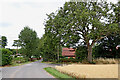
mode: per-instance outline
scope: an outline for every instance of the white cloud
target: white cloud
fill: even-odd
[[[38,37],[41,37],[44,33],[44,27],[43,22],[44,24],[44,19],[48,18],[47,17],[46,14],[51,14],[49,13],[54,12],[59,8],[57,7],[63,6],[64,2],[63,1],[59,1],[55,0],[51,2],[52,1],[47,2],[49,1],[33,0],[23,0],[25,1],[21,0],[6,0],[2,1],[2,3],[0,3],[2,5],[1,8],[3,10],[0,10],[0,15],[3,15],[1,16],[0,17],[2,17],[2,20],[0,20],[0,25],[1,23],[0,28],[1,28],[0,35],[6,36],[8,40],[8,46],[6,46],[12,48],[13,40],[18,39],[18,35],[22,29],[26,26],[28,26],[36,31],[38,35]],[[6,28],[5,26],[6,24],[7,26]],[[10,22],[10,26],[9,24]],[[4,22],[4,25],[3,24]]]
[[[43,22],[44,24],[44,19],[48,18],[47,17],[46,14],[51,14],[49,13],[54,12],[59,9],[57,8],[62,6],[64,6],[62,5],[66,2],[64,1],[70,1],[68,0],[1,0],[0,3],[0,35],[5,36],[7,37],[8,41],[8,46],[6,46],[12,48],[13,40],[18,39],[18,35],[22,29],[26,26],[28,26],[36,31],[38,35],[38,37],[41,37],[44,33],[44,27]],[[3,24],[4,22],[4,26]],[[6,25],[8,26],[5,26]]]

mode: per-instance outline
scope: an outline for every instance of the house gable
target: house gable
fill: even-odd
[[[69,57],[75,57],[75,49],[71,48],[62,48],[62,56]]]

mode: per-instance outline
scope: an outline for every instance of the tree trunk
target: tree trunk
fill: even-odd
[[[58,46],[58,61],[59,59],[59,44]]]
[[[18,47],[17,45],[16,54],[18,54]]]
[[[92,62],[92,46],[88,46],[88,61],[91,62]]]

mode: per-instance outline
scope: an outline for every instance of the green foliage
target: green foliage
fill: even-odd
[[[46,25],[45,30],[46,34],[50,34],[45,36],[53,36],[50,38],[55,39],[51,42],[55,41],[53,42],[56,44],[55,46],[60,43],[61,45],[65,45],[68,47],[74,47],[76,43],[80,43],[86,45],[88,49],[88,60],[91,61],[92,61],[92,48],[95,43],[99,40],[110,34],[114,32],[115,33],[119,32],[119,29],[116,22],[114,21],[116,20],[115,17],[117,14],[115,14],[115,12],[110,11],[115,9],[117,4],[109,3],[105,2],[107,1],[102,1],[100,2],[66,2],[63,7],[60,8],[56,13],[52,13],[49,15],[48,16],[48,20],[46,20],[45,27]],[[55,42],[56,41],[58,42]]]
[[[6,45],[7,47],[7,38],[4,36],[1,37],[2,41],[2,46],[4,49]]]
[[[23,48],[21,48],[23,52],[23,54],[27,57],[31,58],[32,55],[34,55],[38,46],[38,42],[39,38],[37,37],[37,33],[33,30],[28,27],[24,27],[24,29],[20,32],[19,37],[19,41],[21,45],[19,45]]]
[[[23,53],[22,49],[18,49],[18,53],[22,54]]]
[[[71,59],[75,59],[72,57],[68,58]]]
[[[12,46],[13,46],[17,47],[16,52],[16,54],[20,52],[18,52],[18,47],[20,47],[21,43],[19,40],[14,40],[14,42]]]
[[[19,40],[14,40],[14,42],[12,46],[20,47],[21,44]]]
[[[0,61],[2,61],[2,65],[1,63],[0,65],[4,66],[5,65],[10,65],[12,61],[12,55],[11,57],[12,53],[12,52],[7,49],[2,48],[1,50],[0,48],[0,51],[2,51],[2,53],[0,53],[1,56],[2,54],[2,58],[0,58]]]
[[[17,57],[12,60],[16,63],[22,63],[26,62],[25,58],[21,57]]]
[[[73,62],[79,62],[81,61],[73,58],[63,58],[58,61],[56,62],[65,62],[66,63],[71,62],[75,63]]]
[[[117,1],[119,2],[115,5],[112,5],[116,7],[112,10],[115,12],[115,16],[113,17],[115,17],[115,21],[114,22],[119,24],[118,26],[120,26],[120,23],[119,25],[120,19],[120,12],[119,14],[120,10],[120,6],[119,8],[120,4],[120,1]]]
[[[11,49],[12,52],[15,56],[16,52],[16,49]]]
[[[59,55],[60,59],[65,58],[65,56],[62,56],[62,52],[60,56]]]
[[[81,61],[85,59],[87,59],[87,47],[85,46],[81,46],[77,48],[75,53],[76,57],[76,59],[80,60]]]
[[[29,60],[29,58],[27,57],[23,57],[27,63]]]
[[[39,41],[38,45],[39,43],[38,47],[38,50],[41,56],[43,57],[44,49],[45,45],[44,47],[44,38],[45,40],[44,35]]]
[[[117,50],[116,47],[119,43],[120,45],[120,34],[115,34],[117,35],[110,35],[105,38],[101,39],[98,43],[99,45],[94,47],[93,50],[94,57],[97,58],[101,57],[104,58],[120,58],[120,49]]]
[[[42,53],[43,61],[53,61],[57,59],[57,46],[55,42],[55,39],[51,37],[53,36],[50,34],[45,34],[40,40],[39,46],[38,50],[39,48],[41,55]]]

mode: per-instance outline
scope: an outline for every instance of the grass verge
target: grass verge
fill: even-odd
[[[9,65],[9,67],[18,66],[30,63],[33,61],[27,61],[29,62],[19,63],[14,63],[11,65]]]
[[[7,67],[11,67],[18,66],[30,63],[34,62],[32,61],[27,61],[29,62],[19,63],[13,63],[10,65],[0,66],[0,68]]]
[[[54,62],[47,62],[41,61],[41,63],[52,64]]]
[[[69,62],[70,63],[65,62],[67,63],[63,62],[58,62],[52,61],[54,62],[48,62],[50,61],[46,62],[42,61],[41,63],[52,64],[73,64]]]
[[[69,80],[67,79],[72,80],[76,80],[76,79],[72,77],[67,75],[68,74],[64,74],[60,72],[55,69],[50,67],[47,67],[43,69],[45,70],[50,74],[54,76],[54,77],[59,79],[62,80]]]

